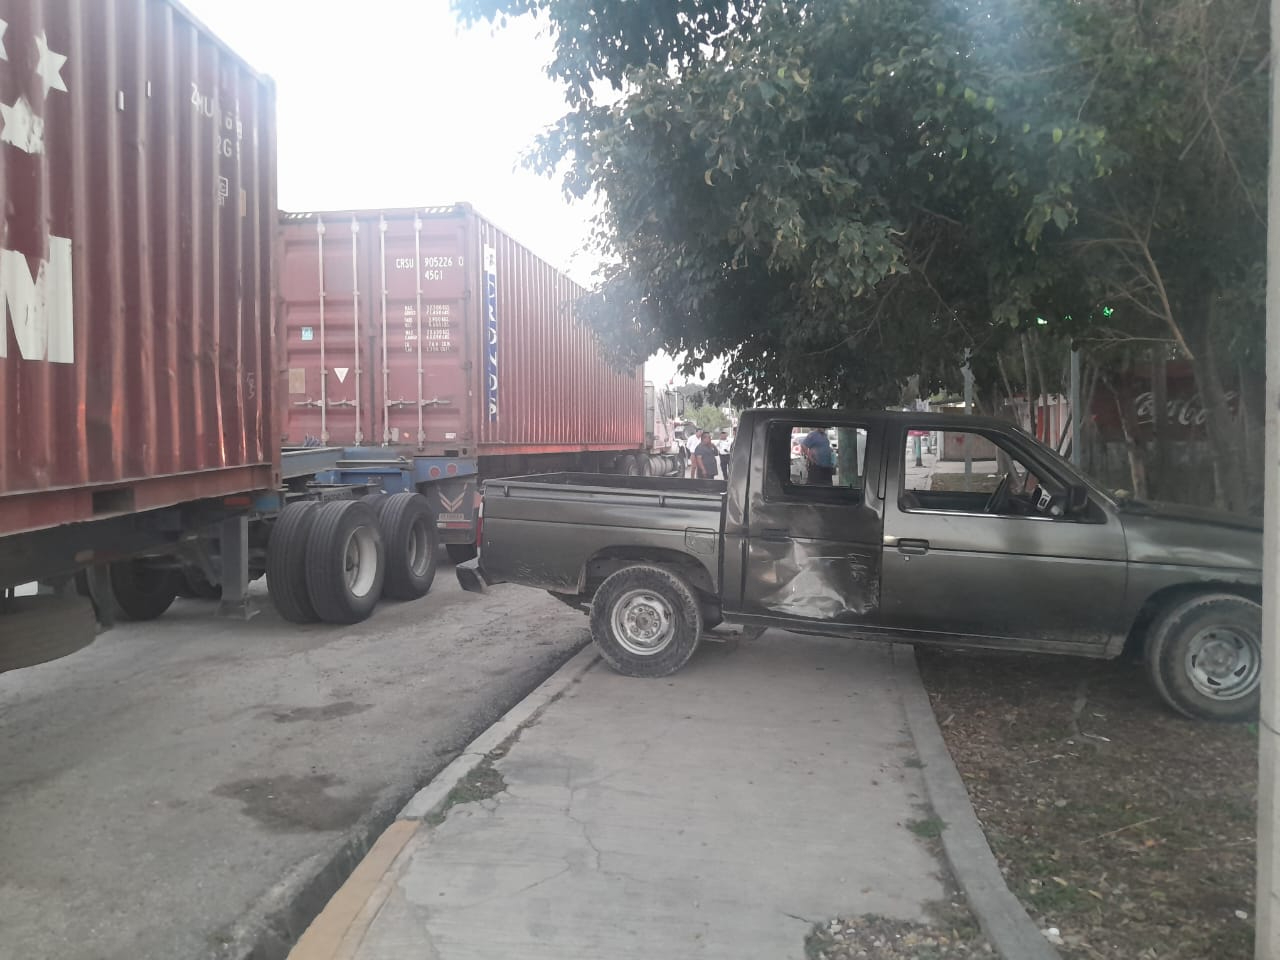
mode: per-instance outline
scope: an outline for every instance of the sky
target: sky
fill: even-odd
[[[566,202],[557,182],[524,169],[521,160],[538,133],[565,112],[561,89],[542,69],[552,56],[552,39],[529,17],[511,21],[506,28],[462,28],[442,0],[182,0],[189,10],[260,71],[273,77],[277,87],[279,203],[284,210],[297,211],[432,205],[466,201],[540,256],[587,284],[599,261],[587,248],[590,204]],[[646,366],[646,378],[665,383],[675,375],[675,361],[660,355]]]

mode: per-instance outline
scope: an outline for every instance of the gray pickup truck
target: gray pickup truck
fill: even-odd
[[[467,590],[505,581],[543,589],[590,614],[592,635],[603,657],[620,673],[641,677],[667,676],[686,664],[706,630],[723,621],[823,635],[1107,658],[1138,649],[1159,695],[1176,711],[1197,718],[1236,720],[1257,714],[1261,645],[1261,529],[1256,521],[1206,510],[1135,502],[1111,496],[1086,480],[1069,463],[1009,422],[938,414],[756,409],[743,415],[726,481],[560,474],[488,481],[484,486],[480,559],[458,567],[458,579]]]

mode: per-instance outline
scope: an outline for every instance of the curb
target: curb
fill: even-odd
[[[1016,897],[1011,893],[988,843],[958,771],[943,738],[927,694],[920,679],[912,646],[895,643],[892,648],[894,667],[904,682],[900,689],[908,723],[921,762],[928,796],[935,813],[946,825],[940,834],[946,857],[975,917],[994,949],[1004,960],[1062,960],[1060,955],[1038,929]]]
[[[464,752],[442,770],[409,801],[303,933],[288,955],[289,960],[349,960],[355,956],[360,944],[394,886],[394,878],[429,835],[423,821],[444,808],[452,791],[490,752],[538,718],[541,712],[573,686],[599,659],[593,646],[587,645],[467,746]]]
[[[468,745],[465,750],[440,772],[407,803],[398,815],[398,820],[423,820],[442,810],[452,790],[485,759],[486,755],[524,727],[552,702],[580,679],[599,659],[593,645],[587,645],[551,676]]]

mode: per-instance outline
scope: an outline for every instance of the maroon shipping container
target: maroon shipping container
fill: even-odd
[[[0,343],[0,535],[270,488],[278,476],[278,430],[270,425],[273,403],[272,254],[276,227],[274,88],[171,0],[0,0],[0,178],[5,226],[0,242],[0,289],[4,302]]]
[[[336,445],[406,444],[431,455],[478,457],[640,449],[643,444],[643,379],[638,371],[616,372],[602,359],[590,331],[575,321],[574,304],[583,289],[464,205],[440,208],[282,215],[279,263],[284,367],[283,442],[294,445],[318,442]]]

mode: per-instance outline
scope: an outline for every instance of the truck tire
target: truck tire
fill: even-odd
[[[128,560],[110,563],[109,576],[110,587],[116,610],[122,619],[139,622],[152,620],[162,615],[172,604],[177,597],[180,573],[176,570],[152,567],[141,561]]]
[[[1259,710],[1261,669],[1261,606],[1252,600],[1230,593],[1211,593],[1195,596],[1174,604],[1151,624],[1145,654],[1147,674],[1165,703],[1186,717],[1223,722],[1245,721],[1256,717]]]
[[[452,543],[445,545],[445,549],[451,561],[455,564],[461,564],[473,559],[479,554],[475,544],[467,543]]]
[[[386,571],[386,552],[376,513],[367,503],[355,500],[342,500],[319,504],[307,545],[305,567],[308,593],[316,613],[326,623],[351,624],[363,621],[371,615],[381,595]]]
[[[308,541],[316,515],[317,503],[310,501],[289,503],[280,514],[271,529],[268,541],[266,571],[268,592],[277,611],[284,620],[300,624],[315,623],[320,619],[311,601],[307,586],[306,566]]]
[[[386,556],[386,570],[382,592],[384,596],[401,601],[415,600],[427,594],[435,577],[438,561],[438,537],[435,518],[425,497],[416,493],[396,493],[380,498],[375,505]]]
[[[677,574],[658,566],[636,565],[619,570],[605,580],[592,599],[590,619],[592,637],[601,655],[615,671],[627,676],[648,678],[665,677],[678,671],[693,656],[701,637],[704,622],[696,592]]]

